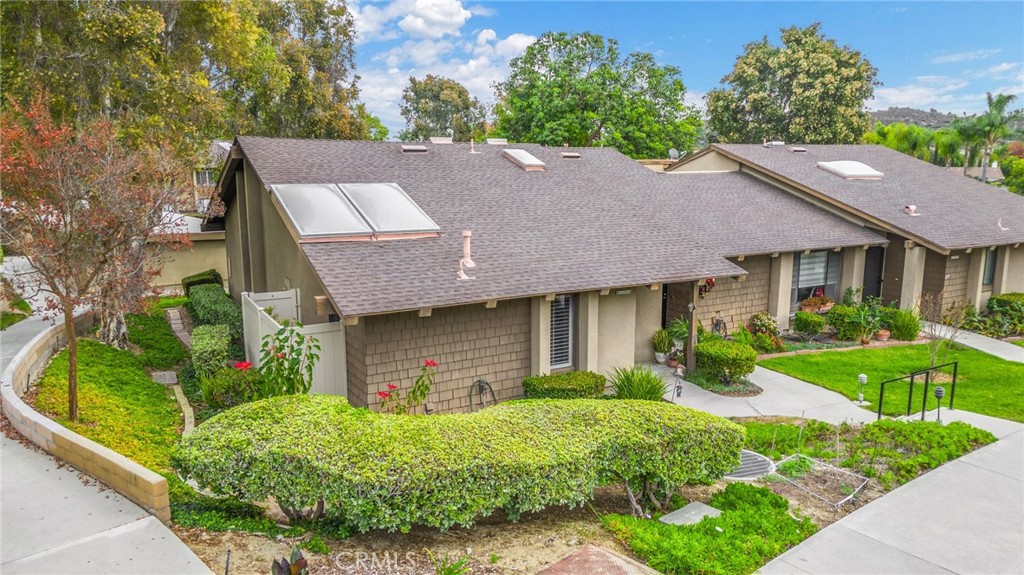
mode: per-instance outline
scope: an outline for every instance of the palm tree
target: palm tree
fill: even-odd
[[[967,176],[969,167],[973,159],[976,155],[979,146],[983,140],[980,130],[978,117],[977,116],[959,118],[951,123],[950,127],[957,135],[964,150],[963,161],[963,175]]]
[[[934,147],[933,163],[937,165],[943,165],[949,167],[955,164],[959,159],[960,150],[962,143],[960,134],[954,129],[950,127],[946,127],[936,130],[933,135]]]
[[[1001,94],[994,96],[990,93],[986,94],[988,110],[979,117],[977,128],[984,143],[984,150],[981,180],[986,182],[987,170],[994,145],[1001,139],[1012,134],[1011,123],[1020,117],[1022,111],[1018,110],[1006,113],[1007,106],[1017,98],[1015,95]]]

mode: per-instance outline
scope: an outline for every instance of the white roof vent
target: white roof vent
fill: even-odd
[[[544,171],[546,164],[525,150],[519,149],[508,148],[501,151],[502,155],[526,171]]]
[[[430,137],[429,140],[432,144],[453,144],[453,137]]]
[[[785,146],[785,142],[783,141],[775,140],[777,141],[764,141],[763,146],[767,148],[783,146]]]
[[[849,180],[878,180],[883,178],[884,174],[863,163],[856,161],[831,161],[827,162],[818,162],[816,166],[829,172]]]
[[[907,205],[904,209],[905,213],[911,216],[918,216],[922,215],[917,211],[917,205]]]
[[[402,145],[401,148],[402,153],[426,153],[428,150],[425,145]]]
[[[561,152],[561,157],[564,159],[581,159],[581,153],[577,152]]]
[[[507,139],[503,138],[486,138],[485,143],[491,145],[507,145],[508,143]]]
[[[808,150],[804,147],[794,146],[789,148],[790,151],[794,153],[806,153],[807,151]]]

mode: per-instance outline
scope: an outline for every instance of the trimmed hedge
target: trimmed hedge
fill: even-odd
[[[223,288],[223,282],[222,277],[216,269],[209,269],[208,270],[182,278],[181,282],[182,288],[186,296],[189,296],[191,288],[198,285],[211,284],[215,284]]]
[[[697,369],[725,381],[732,381],[745,376],[753,372],[757,358],[757,353],[751,346],[728,340],[712,339],[696,344],[696,357]]]
[[[202,375],[209,375],[227,366],[228,358],[228,352],[231,338],[228,326],[224,325],[201,325],[194,329],[192,335],[192,363],[196,371]]]
[[[192,288],[189,298],[192,318],[196,325],[227,325],[232,339],[241,340],[243,336],[242,313],[240,306],[233,301],[220,285],[199,285]]]
[[[825,319],[816,313],[797,311],[795,315],[793,326],[794,330],[805,339],[809,340],[820,333],[824,326]]]
[[[717,479],[737,465],[744,436],[742,427],[710,414],[662,402],[599,400],[530,400],[509,402],[474,413],[421,416],[391,416],[351,407],[343,397],[290,395],[245,404],[215,416],[182,439],[171,460],[184,478],[194,479],[200,487],[248,502],[261,502],[272,496],[284,508],[308,508],[323,500],[328,516],[353,530],[385,529],[406,531],[415,524],[445,529],[455,525],[467,526],[501,508],[512,521],[526,513],[558,505],[578,506],[590,499],[596,486],[626,481],[635,486],[654,481],[669,487]]]
[[[598,398],[603,394],[606,384],[606,377],[590,371],[573,371],[553,375],[531,376],[526,377],[523,382],[525,397],[529,399],[579,399]]]

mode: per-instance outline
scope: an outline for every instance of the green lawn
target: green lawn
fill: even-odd
[[[1013,344],[1021,347],[1024,347],[1024,339],[1020,340],[1018,340],[1012,343],[1015,343]]]
[[[872,402],[871,410],[877,409],[880,382],[928,367],[929,359],[927,344],[896,347],[798,355],[765,360],[758,363],[763,367],[784,373],[840,393],[851,399],[856,399],[859,387],[857,376],[861,373],[867,374],[869,383],[865,388],[865,400]],[[1024,364],[1006,361],[972,349],[962,348],[951,351],[947,361],[959,360],[959,370],[954,407],[961,409],[1024,423]],[[900,415],[906,413],[909,383],[888,384],[882,412],[889,415]],[[916,385],[913,412],[920,411],[922,383]],[[935,400],[930,397],[928,408],[934,410]],[[948,395],[949,384],[944,384]]]
[[[33,311],[30,304],[19,296],[15,295],[13,301],[10,302],[11,311],[0,312],[0,331],[23,320],[31,315]],[[16,293],[8,286],[6,288],[9,293]],[[2,286],[0,290],[4,289]]]

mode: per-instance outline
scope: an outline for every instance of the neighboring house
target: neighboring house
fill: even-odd
[[[226,162],[231,146],[231,141],[210,141],[206,156],[193,172],[193,190],[196,209],[199,213],[205,213],[209,205],[209,189],[216,184],[217,176],[217,170]]]
[[[227,213],[208,224],[225,227],[231,295],[299,289],[298,317],[305,325],[340,321],[344,326],[343,361],[335,371],[353,405],[376,407],[387,384],[410,385],[426,357],[442,364],[429,403],[439,411],[467,409],[470,386],[480,377],[490,383],[500,401],[521,396],[524,376],[584,368],[601,373],[653,359],[650,336],[694,302],[699,320],[724,316],[731,329],[746,323],[753,312],[768,310],[787,324],[793,301],[793,262],[803,258],[807,274],[821,272],[819,287],[831,295],[861,284],[864,253],[888,243],[883,235],[784,191],[754,175],[745,172],[677,175],[655,173],[610,148],[548,148],[536,145],[411,144],[238,137],[217,184]],[[703,300],[697,297],[699,283],[716,277],[716,286]]]
[[[986,183],[997,183],[1002,181],[1006,178],[998,166],[991,166],[986,170],[985,177]],[[965,176],[981,181],[982,179],[982,167],[969,167]],[[963,167],[947,167],[947,171],[963,174]]]
[[[151,280],[151,286],[167,290],[180,290],[182,278],[210,269],[216,269],[224,279],[228,279],[225,239],[224,230],[207,231],[203,229],[203,222],[201,218],[174,213],[168,213],[165,217],[166,222],[162,229],[157,229],[150,238],[149,244],[159,243],[162,233],[186,233],[191,243],[191,247],[178,250],[165,250],[158,255],[153,255],[155,251],[147,246],[147,255],[150,265],[158,264],[162,266],[160,273]]]
[[[982,307],[990,295],[1024,290],[1024,198],[881,146],[851,146],[811,145],[804,146],[715,144],[667,169],[672,174],[744,173],[829,211],[854,224],[884,234],[889,245],[855,253],[855,261],[849,261],[844,253],[842,268],[851,267],[862,280],[865,292],[913,309],[923,293],[942,293],[946,304],[962,300]],[[810,266],[802,253],[793,264],[794,301],[802,297],[809,284],[818,284],[822,268],[819,255]],[[804,273],[814,277],[805,284]],[[828,270],[826,282],[834,282]]]

